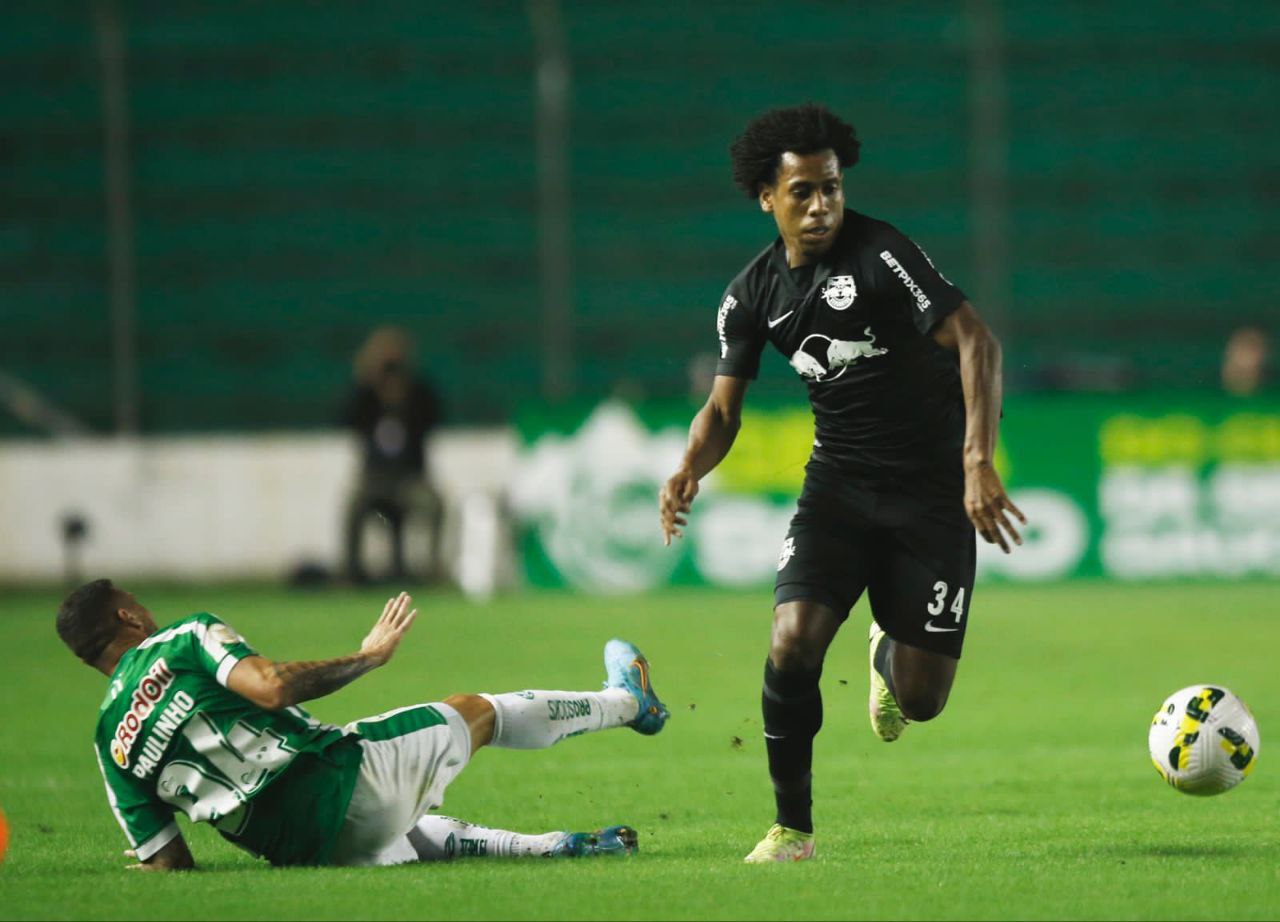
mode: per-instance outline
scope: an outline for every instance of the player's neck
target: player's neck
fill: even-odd
[[[815,260],[794,244],[784,239],[784,244],[786,261],[788,268],[794,269],[808,265]]]
[[[815,264],[821,261],[830,248],[820,253],[804,249],[798,240],[792,241],[783,237],[785,256],[788,268],[795,269]]]
[[[110,644],[92,665],[96,669],[108,677],[113,675],[123,656],[130,650],[135,649],[140,641],[137,637],[131,636],[127,637],[119,637]]]

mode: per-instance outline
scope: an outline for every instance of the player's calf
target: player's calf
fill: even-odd
[[[869,711],[873,730],[883,740],[890,742],[898,738],[909,723],[928,721],[938,716],[945,706],[953,682],[958,661],[954,658],[894,641],[873,621],[870,630],[870,688]]]
[[[638,852],[638,835],[633,827],[622,825],[611,826],[592,832],[572,832],[556,831],[540,834],[527,834],[476,825],[448,816],[429,814],[420,818],[408,834],[366,863],[378,865],[447,861],[475,858],[573,857],[626,856]]]
[[[892,690],[904,718],[911,722],[924,722],[934,719],[943,711],[953,684],[958,662],[955,658],[909,645],[891,641],[892,645],[889,651],[891,662]]]
[[[484,694],[480,696],[490,704],[494,712],[493,728],[488,742],[495,747],[513,749],[543,749],[567,738],[585,733],[625,726],[637,717],[637,705],[633,696],[621,689],[605,689],[599,692],[552,690],[529,690],[499,694]]]
[[[945,691],[940,693],[937,689],[924,689],[907,692],[898,687],[897,699],[903,717],[910,722],[926,722],[938,716],[944,708],[948,697]]]
[[[795,599],[775,606],[769,658],[766,662],[762,695],[762,713],[770,776],[774,786],[777,827],[805,835],[812,835],[812,778],[813,740],[822,726],[823,714],[819,681],[825,653],[840,624],[840,619],[827,607],[808,599]],[[771,849],[777,844],[766,837],[765,846]]]

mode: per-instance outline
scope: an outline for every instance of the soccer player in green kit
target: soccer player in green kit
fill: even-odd
[[[175,821],[176,813],[214,825],[225,838],[276,865],[383,865],[471,856],[529,856],[576,857],[635,852],[636,832],[628,826],[610,826],[592,833],[520,834],[427,814],[442,803],[445,789],[483,745],[534,750],[586,732],[628,726],[647,736],[660,731],[669,715],[650,685],[648,663],[633,645],[616,639],[605,645],[607,684],[601,692],[532,691],[504,694],[455,695],[437,703],[413,705],[339,727],[318,722],[297,705],[331,693],[389,660],[417,615],[405,592],[390,600],[356,654],[315,662],[274,662],[256,654],[232,628],[210,613],[197,613],[162,629],[134,596],[104,579],[85,584],[66,598],[57,615],[57,633],[76,656],[111,679],[98,719],[94,745],[110,804],[142,869],[171,870],[194,868],[194,859]]]

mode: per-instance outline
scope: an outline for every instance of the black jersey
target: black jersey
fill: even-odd
[[[721,349],[716,374],[755,379],[765,342],[772,342],[807,385],[815,419],[814,459],[870,485],[955,492],[963,489],[962,457],[965,416],[957,356],[935,343],[930,331],[965,300],[964,294],[942,276],[919,247],[889,224],[846,209],[840,234],[828,253],[805,271],[788,268],[785,247],[780,238],[756,257],[729,285],[716,316]]]

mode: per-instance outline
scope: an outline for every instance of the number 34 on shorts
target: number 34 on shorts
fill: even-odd
[[[933,597],[926,607],[929,617],[925,624],[926,633],[943,633],[960,631],[965,613],[966,590],[964,586],[958,586],[953,595],[947,581],[937,580],[932,587]]]

